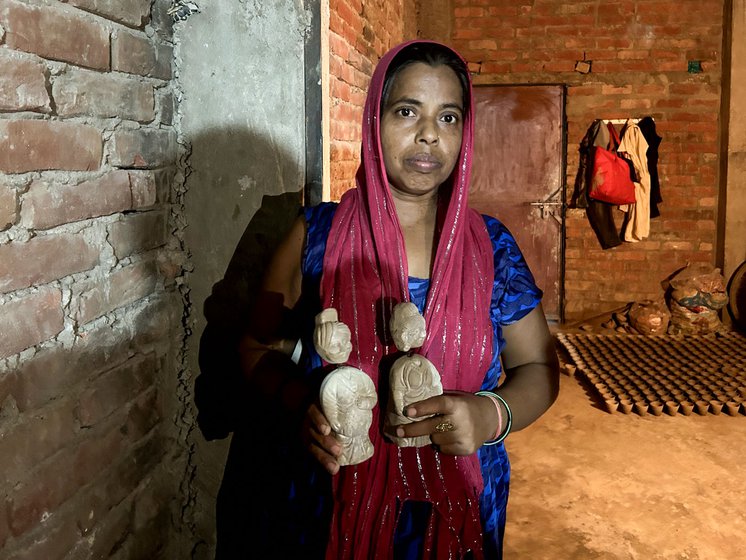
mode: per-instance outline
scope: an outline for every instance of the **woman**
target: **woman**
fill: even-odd
[[[503,444],[483,445],[505,437],[510,429],[517,430],[529,425],[551,405],[558,391],[556,356],[540,304],[540,294],[512,237],[496,219],[483,217],[467,207],[473,135],[471,85],[464,61],[447,47],[423,40],[398,46],[383,57],[374,73],[364,112],[362,157],[356,188],[346,193],[339,205],[324,204],[306,211],[279,248],[267,272],[264,286],[268,295],[259,313],[264,327],[241,345],[244,369],[257,390],[277,395],[288,409],[307,409],[302,432],[309,454],[332,476],[329,533],[320,541],[327,558],[500,558],[510,469]],[[340,467],[335,459],[340,449],[318,404],[311,402],[322,377],[333,368],[319,360],[310,341],[314,314],[331,306],[351,329],[353,351],[347,363],[368,373],[378,389],[379,404],[374,410],[370,435],[374,448],[373,457],[359,465]],[[432,446],[398,448],[383,433],[380,410],[385,410],[385,379],[397,351],[385,327],[397,302],[415,302],[427,323],[427,338],[418,352],[429,359],[439,370],[445,393],[411,405],[404,414],[419,421],[388,428],[398,438],[430,436]],[[295,376],[287,365],[278,368],[277,352],[293,349],[293,335],[283,335],[283,324],[300,324],[305,377]],[[314,504],[313,493],[323,495],[326,480],[315,474],[303,484],[293,483],[291,501]],[[280,321],[280,307],[297,320]],[[479,390],[495,391],[496,395],[474,395]],[[496,391],[503,368],[507,378]]]

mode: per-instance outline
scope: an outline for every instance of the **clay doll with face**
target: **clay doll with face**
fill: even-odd
[[[325,309],[315,317],[314,344],[316,350],[321,358],[331,364],[341,364],[347,361],[352,350],[350,329],[345,323],[338,321],[338,316],[337,311],[333,308]]]
[[[336,460],[340,466],[358,464],[370,458],[373,454],[374,449],[369,436],[369,431],[372,421],[372,410],[377,402],[377,397],[374,384],[370,377],[359,369],[343,365],[327,375],[320,388],[320,398],[322,409],[331,427],[333,435],[343,450]]]

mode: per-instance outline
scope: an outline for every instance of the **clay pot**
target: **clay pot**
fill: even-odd
[[[732,416],[736,416],[739,412],[740,408],[739,404],[733,401],[727,401],[725,404],[725,410],[728,415]]]
[[[634,403],[634,410],[638,415],[642,416],[646,416],[648,411],[648,407],[646,403],[644,402],[638,401]]]
[[[718,400],[710,400],[709,403],[710,407],[710,411],[715,415],[720,415],[722,411],[723,407],[723,403]]]
[[[607,412],[612,413],[612,414],[617,412],[619,405],[616,399],[611,398],[608,398],[604,399],[605,409],[606,407]]]
[[[708,411],[709,407],[709,403],[706,401],[701,400],[697,400],[694,404],[696,413],[700,415],[706,415]]]
[[[628,399],[624,398],[619,400],[619,409],[622,413],[626,414],[630,414],[633,408],[632,402]]]
[[[686,416],[690,416],[692,413],[694,409],[694,403],[690,401],[686,400],[680,403],[679,408],[682,414]]]
[[[664,407],[663,403],[657,400],[652,400],[654,401],[651,401],[649,406],[651,413],[655,416],[659,416],[662,414]]]
[[[666,413],[672,416],[673,416],[677,413],[679,409],[679,404],[675,401],[669,400],[665,402],[665,406],[664,406]]]

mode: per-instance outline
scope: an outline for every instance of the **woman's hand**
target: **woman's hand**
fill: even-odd
[[[331,427],[329,423],[318,404],[314,403],[308,409],[305,416],[302,427],[302,438],[304,444],[308,450],[324,467],[330,474],[335,475],[339,470],[339,465],[337,461],[337,457],[341,452],[341,447],[332,434]]]
[[[407,424],[391,427],[397,437],[411,437],[429,435],[433,444],[437,446],[441,452],[453,455],[471,455],[486,441],[493,439],[497,428],[497,412],[491,400],[487,398],[464,392],[449,392],[409,405],[405,411],[405,415],[413,419],[434,414],[435,416]],[[444,427],[453,426],[449,431],[438,431],[437,426]]]

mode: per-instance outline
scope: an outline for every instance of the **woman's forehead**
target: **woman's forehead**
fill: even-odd
[[[402,98],[418,99],[436,94],[440,97],[451,100],[460,106],[463,95],[461,83],[454,70],[446,65],[432,66],[422,62],[415,62],[401,69],[394,78],[389,96],[388,103],[392,103]]]

